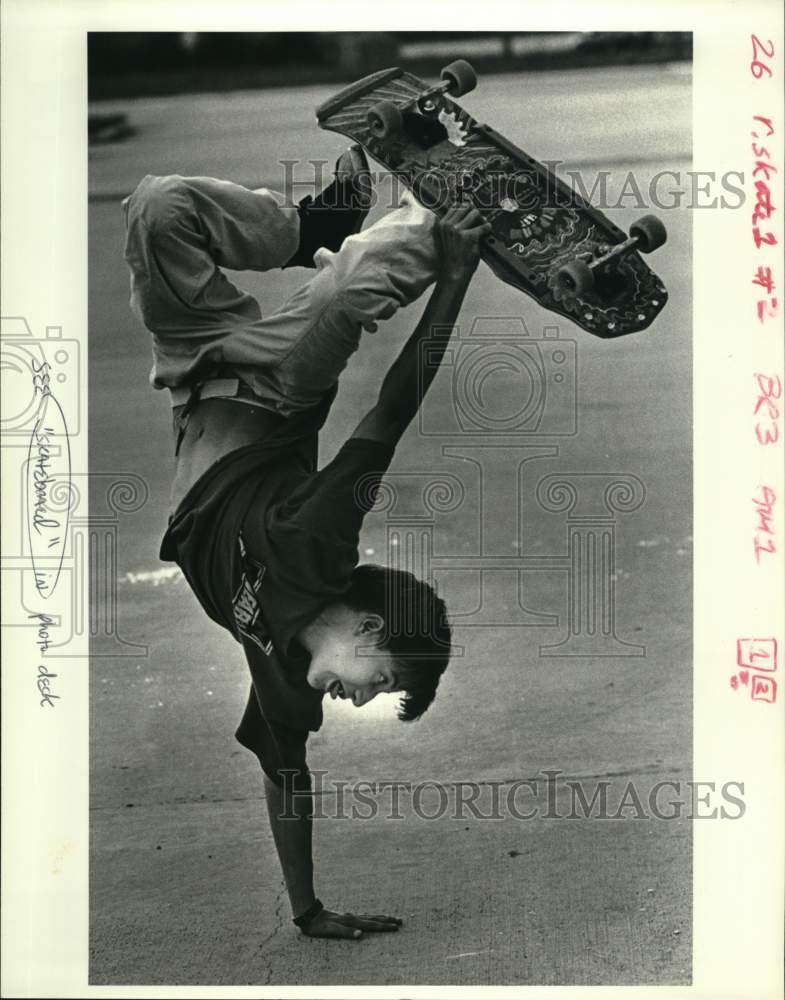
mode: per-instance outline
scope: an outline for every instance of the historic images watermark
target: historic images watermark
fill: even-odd
[[[281,819],[297,818],[296,800],[308,801],[313,819],[366,820],[480,821],[529,820],[662,821],[705,819],[737,820],[746,815],[745,783],[737,780],[684,780],[680,778],[661,779],[648,784],[642,779],[569,777],[557,768],[543,769],[533,777],[494,781],[459,780],[451,781],[425,779],[412,782],[396,779],[351,782],[331,777],[325,770],[312,770],[312,791],[297,790],[292,784]],[[297,777],[298,771],[281,771],[285,786]]]
[[[498,186],[488,186],[485,176],[458,176],[440,171],[438,167],[423,171],[418,196],[428,208],[437,209],[459,198],[470,198],[477,208],[494,208],[505,194],[525,210],[528,196],[538,208],[567,207],[585,202],[602,211],[623,209],[668,211],[673,210],[736,210],[744,207],[747,200],[745,171],[684,170],[664,169],[644,174],[641,170],[593,169],[572,165],[561,159],[541,161],[547,172],[535,174],[534,168],[500,172],[506,189],[500,193]],[[357,177],[353,203],[331,204],[329,187],[334,164],[324,159],[280,160],[280,176],[270,180],[273,186],[282,190],[295,202],[313,191],[327,189],[318,202],[326,211],[363,206],[378,207],[388,210],[396,207],[407,187],[402,178],[387,171],[370,168],[367,175]]]

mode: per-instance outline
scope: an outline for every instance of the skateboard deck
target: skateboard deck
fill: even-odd
[[[423,205],[442,215],[451,204],[470,200],[492,226],[492,233],[483,240],[482,257],[498,277],[523,291],[545,308],[564,316],[595,336],[612,338],[647,328],[668,301],[664,284],[643,260],[633,240],[543,165],[488,126],[479,123],[446,94],[447,83],[434,87],[396,66],[370,75],[348,86],[316,109],[317,119],[321,128],[341,133],[363,146],[371,157],[396,175]],[[395,105],[396,126],[383,136],[372,129],[368,114],[382,102]],[[576,288],[563,276],[564,266],[576,261],[592,265],[591,289]]]

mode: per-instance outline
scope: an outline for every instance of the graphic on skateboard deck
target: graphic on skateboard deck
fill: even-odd
[[[667,293],[663,283],[639,256],[663,245],[667,237],[663,224],[655,216],[644,216],[626,234],[549,170],[490,127],[480,124],[447,95],[460,96],[476,86],[476,77],[470,64],[460,59],[443,69],[441,82],[433,87],[398,67],[376,72],[348,86],[316,110],[319,127],[345,135],[363,146],[373,158],[400,178],[422,204],[441,215],[453,203],[470,200],[492,226],[492,233],[483,240],[482,257],[499,278],[523,291],[545,308],[562,315],[597,337],[612,338],[647,328],[666,304]]]

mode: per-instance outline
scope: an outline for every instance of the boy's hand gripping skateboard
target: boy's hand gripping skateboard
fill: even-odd
[[[362,145],[374,159],[397,175],[421,203],[441,215],[454,203],[469,201],[493,227],[483,242],[482,257],[501,279],[525,292],[546,309],[557,312],[598,337],[611,338],[647,328],[668,300],[664,285],[641,258],[666,242],[666,229],[657,217],[645,216],[624,233],[549,170],[491,128],[478,123],[447,95],[461,96],[476,86],[475,72],[467,62],[459,60],[442,69],[441,82],[433,87],[399,68],[380,71],[352,84],[316,109],[320,127],[344,134]]]

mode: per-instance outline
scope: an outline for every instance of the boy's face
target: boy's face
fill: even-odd
[[[394,659],[388,651],[376,648],[375,644],[385,625],[380,616],[364,612],[351,612],[339,621],[334,623],[324,635],[317,651],[312,656],[307,675],[309,686],[326,691],[332,698],[350,699],[357,708],[367,704],[379,693],[395,691],[398,678]]]

